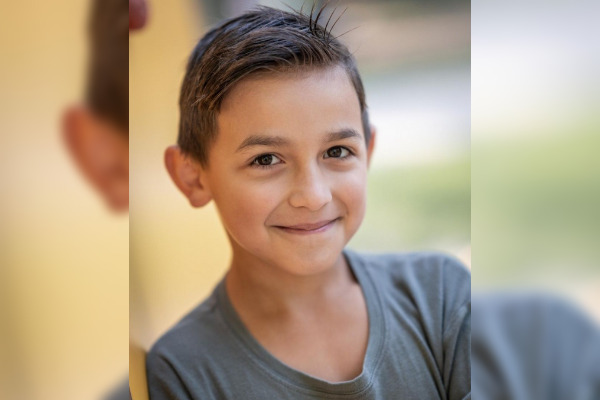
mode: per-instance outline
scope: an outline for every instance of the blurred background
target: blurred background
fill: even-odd
[[[128,215],[113,215],[81,175],[63,143],[61,121],[66,108],[83,100],[89,49],[87,34],[90,2],[77,0],[14,2],[0,0],[0,354],[0,399],[96,399],[126,378],[128,364]]]
[[[585,0],[567,2],[509,1],[477,1],[472,3],[472,64],[471,223],[473,272],[472,385],[474,398],[545,399],[600,399],[600,270],[598,266],[600,235],[600,164],[597,153],[600,148],[600,50],[599,2]]]
[[[600,247],[600,159],[597,154],[600,147],[600,75],[600,28],[595,17],[600,11],[598,2],[579,0],[572,3],[552,2],[541,5],[536,1],[473,2],[472,37],[472,213],[473,263],[477,266],[473,274],[473,288],[480,291],[510,288],[514,290],[533,289],[563,295],[584,307],[596,320],[600,322]]]

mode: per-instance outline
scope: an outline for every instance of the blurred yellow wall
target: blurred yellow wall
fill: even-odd
[[[0,17],[0,88],[0,178],[1,184],[0,213],[1,264],[0,287],[2,294],[0,340],[0,371],[8,373],[0,384],[0,399],[82,399],[97,398],[124,379],[127,373],[128,291],[128,215],[113,216],[79,174],[63,146],[60,128],[61,114],[69,104],[76,102],[82,97],[87,52],[86,33],[88,2],[77,0],[59,0],[51,2],[3,2]]]

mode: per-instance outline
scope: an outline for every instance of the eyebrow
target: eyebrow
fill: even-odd
[[[326,142],[331,142],[350,138],[355,139],[361,139],[362,141],[362,135],[358,132],[356,130],[347,128],[348,129],[343,129],[329,133],[326,138]]]
[[[277,136],[257,135],[252,135],[245,139],[237,149],[236,152],[240,151],[247,148],[257,146],[269,146],[280,147],[290,144],[289,140],[285,138]]]
[[[292,144],[288,139],[279,136],[259,135],[253,135],[246,138],[235,151],[239,152],[250,147],[261,146],[283,147]],[[353,139],[362,139],[362,135],[353,129],[341,129],[341,130],[328,133],[325,138],[325,142],[332,142],[350,138]]]

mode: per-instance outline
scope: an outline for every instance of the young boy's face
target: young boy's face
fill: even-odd
[[[210,149],[208,167],[201,170],[200,179],[216,205],[233,247],[235,262],[251,265],[257,261],[282,268],[296,275],[308,275],[320,272],[341,261],[341,251],[360,226],[365,212],[367,164],[372,148],[367,148],[362,126],[360,108],[356,92],[343,68],[331,68],[298,73],[285,73],[251,77],[238,83],[224,100],[217,119],[218,131],[216,140]]]

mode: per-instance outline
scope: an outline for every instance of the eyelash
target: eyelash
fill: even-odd
[[[348,154],[342,157],[325,157],[328,158],[333,158],[337,159],[344,160],[354,155],[354,152],[348,148],[344,146],[338,145],[339,146],[334,146],[328,149],[325,153],[326,154],[330,151],[334,149],[341,149],[342,151],[344,150],[348,152]]]
[[[280,163],[264,165],[260,164],[259,164],[258,160],[263,157],[267,156],[271,156],[281,160],[281,158],[274,154],[270,153],[266,153],[258,156],[253,159],[250,165],[252,167],[256,168],[269,169],[274,167],[274,166],[279,164]]]
[[[274,154],[270,153],[266,153],[258,156],[254,158],[250,164],[251,167],[257,168],[268,169],[272,168],[281,163],[281,162],[274,164],[263,165],[258,162],[259,159],[266,156],[271,156],[276,158],[282,161],[280,157]],[[345,160],[352,156],[356,155],[352,150],[347,147],[343,146],[333,146],[325,151],[325,155],[333,149],[340,149],[344,150],[348,152],[348,154],[342,157],[323,157],[326,158],[331,158],[341,160]]]

